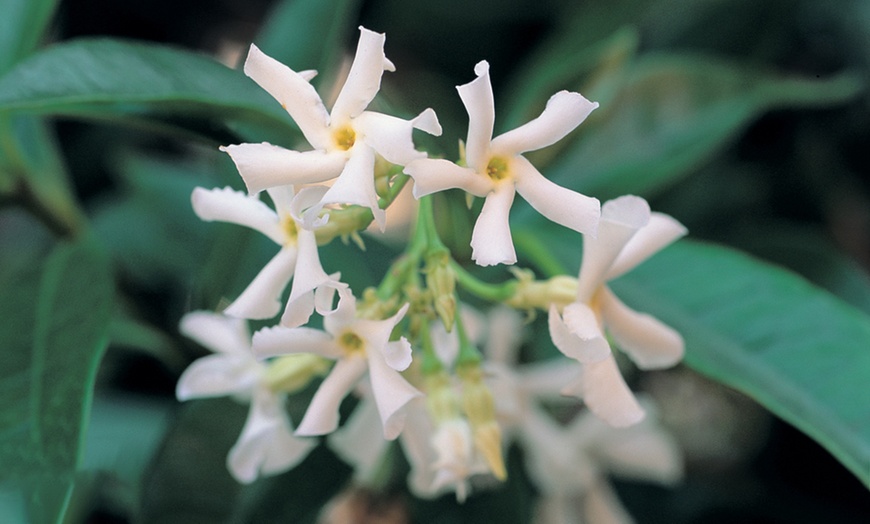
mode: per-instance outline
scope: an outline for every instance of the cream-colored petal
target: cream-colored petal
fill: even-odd
[[[542,114],[533,120],[513,130],[500,135],[492,140],[491,150],[496,154],[514,155],[543,148],[553,144],[563,138],[585,120],[592,111],[599,106],[597,102],[591,102],[577,92],[560,91],[552,96],[548,101]]]
[[[228,187],[221,189],[216,188],[209,190],[197,186],[193,191],[191,197],[192,207],[199,218],[206,221],[217,221],[233,223],[251,228],[260,232],[281,246],[285,241],[285,236],[280,226],[277,214],[255,196],[250,196]]]
[[[294,353],[314,353],[330,359],[340,358],[343,353],[329,334],[317,329],[304,327],[290,328],[279,326],[262,328],[253,335],[252,349],[255,356],[260,359]]]
[[[293,435],[292,427],[284,409],[282,397],[274,395],[265,390],[260,390],[254,397],[242,434],[227,456],[227,466],[235,478],[242,483],[250,483],[262,476],[272,475],[291,469],[301,462],[316,445],[316,440],[299,438]]]
[[[559,357],[522,366],[519,374],[518,381],[523,390],[529,395],[538,398],[553,400],[559,400],[565,385],[570,383],[580,376],[582,369],[582,365],[574,359]]]
[[[311,184],[331,180],[340,174],[346,162],[344,155],[327,153],[320,150],[301,152],[284,149],[264,142],[259,144],[250,143],[221,147],[220,149],[230,155],[245,183],[249,193],[254,194],[267,188],[277,186]]]
[[[258,382],[264,370],[262,365],[255,360],[252,354],[216,354],[199,358],[189,365],[182,374],[176,385],[176,397],[182,401],[194,398],[205,398],[249,394]]]
[[[683,477],[683,461],[679,446],[673,437],[661,428],[649,421],[649,417],[640,423],[631,427],[609,432],[606,437],[597,442],[595,450],[603,468],[621,478],[655,482],[666,485],[675,483]]]
[[[459,188],[478,197],[486,196],[495,186],[489,177],[477,173],[471,168],[459,166],[449,161],[442,159],[421,159],[408,163],[403,171],[414,179],[413,195],[417,198],[448,189]]]
[[[509,222],[509,212],[516,192],[513,184],[504,182],[495,186],[495,190],[486,197],[481,213],[478,218],[473,229],[471,242],[472,252],[472,258],[479,266],[487,266],[499,264],[516,264],[516,254],[513,246]]]
[[[385,35],[371,31],[360,26],[360,37],[354,59],[346,80],[331,111],[331,121],[336,125],[360,115],[374,98],[379,90],[383,71],[390,68],[392,64],[386,60],[384,51]]]
[[[617,427],[626,427],[640,422],[643,418],[645,413],[626,384],[616,363],[615,359],[611,356],[601,361],[584,365],[582,382],[584,402],[594,414],[612,426]]]
[[[583,259],[578,279],[577,299],[581,302],[588,302],[605,281],[607,273],[616,258],[635,233],[649,222],[649,207],[645,200],[639,197],[628,195],[606,202],[602,207],[601,218],[597,237],[584,236]]]
[[[222,314],[208,311],[195,311],[184,315],[180,321],[179,332],[210,350],[218,353],[246,355],[250,353],[251,338],[247,323],[243,320],[226,316]]]
[[[385,212],[378,206],[378,197],[375,189],[374,174],[374,165],[375,159],[373,150],[364,144],[357,144],[353,149],[351,155],[339,177],[323,197],[322,204],[348,204],[357,205],[371,209],[376,222],[383,232],[385,225]]]
[[[252,44],[244,66],[244,72],[281,104],[297,124],[310,144],[317,149],[325,149],[329,148],[330,138],[328,132],[329,116],[320,97],[306,78],[307,75],[303,76],[260,51],[255,45]]]
[[[561,225],[587,235],[596,236],[601,212],[598,199],[586,196],[558,185],[545,178],[529,161],[520,156],[513,159],[512,167],[515,171],[516,191],[539,212],[548,219]]]
[[[389,442],[383,438],[383,428],[374,399],[363,398],[356,407],[346,423],[336,431],[329,435],[327,442],[330,448],[345,462],[354,468],[354,479],[365,484],[374,482],[380,466],[389,447]]]
[[[286,247],[281,249],[257,275],[241,294],[222,313],[232,317],[251,319],[267,319],[276,316],[281,308],[280,298],[293,275],[297,262],[297,250],[293,247]]]
[[[477,78],[466,84],[456,87],[469,116],[469,128],[465,146],[466,156],[466,164],[477,172],[484,173],[489,157],[490,144],[492,137],[495,116],[494,109],[494,98],[489,73],[489,63],[481,60],[474,68]]]
[[[320,385],[296,431],[297,436],[310,436],[329,434],[338,427],[339,419],[339,408],[342,401],[365,372],[367,367],[367,360],[358,356],[339,360],[324,381]]]
[[[548,317],[548,322],[551,338],[555,346],[566,356],[582,363],[597,362],[610,355],[610,349],[606,339],[597,327],[595,316],[588,307],[583,308],[579,307],[572,309],[569,313],[567,307],[565,317],[559,314],[555,306],[551,305]]]
[[[622,350],[628,354],[641,369],[660,369],[674,366],[682,359],[684,352],[684,340],[678,332],[649,315],[632,310],[617,298],[606,286],[601,295],[604,322],[607,329]]]
[[[613,279],[629,271],[668,245],[687,234],[687,229],[675,219],[665,214],[655,212],[651,214],[649,222],[636,233],[627,243],[611,266],[606,276],[607,280]]]
[[[374,398],[377,405],[383,427],[384,439],[393,440],[401,433],[405,423],[405,409],[412,400],[423,395],[403,378],[401,374],[388,364],[383,354],[369,350],[367,353],[369,366],[369,374]],[[406,347],[410,351],[410,344]]]
[[[427,157],[425,153],[416,150],[412,138],[413,129],[425,130],[438,137],[441,133],[441,128],[433,109],[427,109],[415,118],[407,120],[375,112],[365,111],[354,119],[354,129],[360,134],[359,138],[389,162],[398,165],[405,165],[414,160]]]

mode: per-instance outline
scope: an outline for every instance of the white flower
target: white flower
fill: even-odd
[[[354,296],[346,293],[335,312],[324,318],[324,331],[304,327],[294,328],[276,327],[262,329],[254,335],[253,350],[260,358],[290,353],[314,353],[337,362],[314,396],[297,430],[298,435],[320,435],[330,433],[337,428],[339,420],[339,404],[368,370],[372,392],[382,421],[384,437],[389,440],[395,439],[402,431],[405,420],[404,409],[410,401],[422,394],[407,382],[399,372],[408,368],[412,358],[411,346],[405,338],[389,342],[391,332],[407,311],[407,305],[392,317],[385,320],[371,320],[357,317]]]
[[[265,384],[266,366],[255,359],[251,351],[249,334],[244,321],[209,312],[194,312],[183,316],[180,327],[181,332],[216,353],[196,360],[184,372],[177,383],[176,395],[179,400],[225,396],[229,395],[250,400],[251,405],[248,417],[240,437],[230,451],[227,460],[228,469],[239,482],[251,483],[259,476],[271,475],[290,469],[303,460],[315,445],[313,441],[296,437],[283,405],[284,395],[274,393]]]
[[[672,217],[658,213],[651,213],[647,202],[642,198],[628,195],[604,204],[597,238],[584,237],[583,260],[578,279],[577,299],[560,312],[552,305],[549,314],[550,333],[554,343],[561,352],[584,365],[578,381],[564,389],[564,393],[579,396],[595,414],[614,426],[627,426],[642,420],[643,412],[621,375],[604,332],[605,328],[620,347],[641,369],[658,369],[672,366],[680,360],[684,352],[684,342],[679,333],[650,316],[630,309],[613,294],[605,283],[627,272],[686,233],[686,229]]]
[[[550,146],[565,136],[583,121],[598,105],[573,92],[561,91],[552,96],[539,117],[518,128],[493,138],[494,102],[487,61],[481,61],[475,67],[476,80],[456,88],[469,115],[469,127],[466,145],[466,168],[445,160],[431,159],[415,160],[406,166],[405,172],[415,179],[414,194],[416,198],[450,188],[460,188],[478,197],[486,197],[481,214],[474,227],[471,244],[473,250],[472,257],[479,265],[512,264],[517,261],[509,226],[509,213],[516,191],[548,219],[582,233],[595,234],[600,213],[599,201],[562,187],[545,178],[521,153]]]
[[[292,184],[312,184],[338,178],[322,199],[322,204],[355,204],[371,209],[375,219],[383,231],[385,215],[378,205],[373,173],[376,153],[394,164],[402,165],[427,155],[415,150],[412,141],[412,129],[418,129],[440,136],[441,128],[434,111],[427,109],[411,120],[405,120],[379,113],[365,110],[378,92],[383,70],[394,71],[394,66],[384,55],[384,35],[360,27],[361,34],[354,61],[347,79],[329,113],[309,81],[312,75],[307,72],[298,73],[262,53],[256,46],[252,45],[244,67],[244,72],[276,99],[292,117],[314,150],[303,152],[289,150],[266,143],[233,145],[221,148],[231,156],[251,193],[270,187]]]
[[[326,188],[314,187],[303,189],[295,198],[292,185],[267,189],[275,207],[274,211],[257,198],[228,188],[208,190],[196,187],[192,194],[192,204],[195,212],[203,220],[229,222],[249,227],[262,233],[281,246],[280,250],[233,303],[224,310],[225,314],[239,318],[262,319],[274,317],[280,310],[280,298],[289,281],[293,278],[293,285],[281,322],[284,326],[295,327],[306,323],[315,309],[321,314],[332,313],[333,291],[347,287],[324,272],[320,261],[314,232],[304,227],[300,212],[317,203]]]

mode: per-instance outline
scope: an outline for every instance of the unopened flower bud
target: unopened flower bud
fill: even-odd
[[[429,255],[426,265],[426,287],[431,291],[434,309],[449,333],[452,329],[455,321],[456,307],[455,282],[455,274],[449,263],[449,253],[445,251],[438,251]]]
[[[330,361],[314,354],[302,353],[283,356],[269,363],[265,376],[266,383],[271,391],[293,393],[305,388],[314,377],[326,374],[330,367]]]
[[[501,448],[501,430],[496,418],[494,399],[490,390],[484,383],[482,370],[478,364],[467,364],[458,368],[457,372],[463,384],[462,395],[462,407],[471,426],[474,437],[475,446],[483,456],[494,476],[500,480],[506,479],[507,475]]]
[[[517,309],[540,309],[547,310],[552,303],[561,307],[572,302],[576,299],[577,287],[577,279],[566,275],[559,275],[543,281],[533,279],[532,272],[516,270],[514,274],[518,281],[515,294],[509,299],[505,303]]]

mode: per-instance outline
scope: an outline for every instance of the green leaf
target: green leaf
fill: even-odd
[[[296,127],[277,102],[239,71],[232,70],[207,57],[187,51],[151,44],[105,39],[84,39],[55,45],[25,60],[0,79],[0,111],[24,111],[44,114],[77,116],[130,123],[140,125],[144,122],[160,127],[193,128],[201,132],[224,137],[228,131],[252,133],[260,138],[290,141],[297,135]]]
[[[0,0],[0,13],[4,13],[0,20],[0,76],[20,59],[26,56],[35,48],[42,37],[46,26],[58,4],[58,0]]]
[[[581,127],[581,134],[574,145],[564,141],[535,155],[534,159],[539,167],[554,159],[544,174],[559,184],[605,199],[628,193],[650,196],[698,167],[754,119],[767,110],[778,107],[813,107],[838,103],[856,94],[862,85],[855,76],[845,74],[822,80],[783,77],[707,56],[659,54],[639,57],[614,98],[594,112]],[[594,100],[594,93],[586,93]]]
[[[870,487],[870,403],[867,396],[867,371],[870,367],[870,318],[796,275],[727,248],[684,240],[663,251],[613,284],[613,290],[631,306],[654,315],[680,332],[687,343],[686,364],[701,372],[754,398],[774,413],[816,439]]]
[[[314,83],[322,88],[330,86],[338,72],[346,37],[353,20],[359,9],[360,0],[284,0],[275,7],[256,40],[259,47],[268,55],[296,70],[317,69],[319,74]]]
[[[0,355],[0,421],[0,485],[12,490],[10,500],[19,500],[27,509],[31,522],[59,522],[66,508],[81,450],[82,437],[88,416],[96,370],[106,344],[109,315],[112,299],[112,283],[106,258],[94,243],[85,240],[74,243],[60,243],[44,256],[18,256],[5,249],[0,252],[0,286],[2,290],[0,336],[4,346]]]

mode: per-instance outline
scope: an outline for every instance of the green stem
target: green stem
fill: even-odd
[[[516,248],[538,268],[545,276],[550,277],[567,274],[568,272],[562,263],[557,260],[551,253],[551,251],[542,241],[540,236],[535,235],[528,231],[520,230],[513,233],[513,238]]]
[[[513,296],[516,292],[517,284],[515,280],[508,281],[502,284],[492,284],[484,282],[478,279],[453,260],[451,260],[450,264],[455,273],[458,284],[464,289],[476,296],[482,299],[493,302],[502,302]]]

